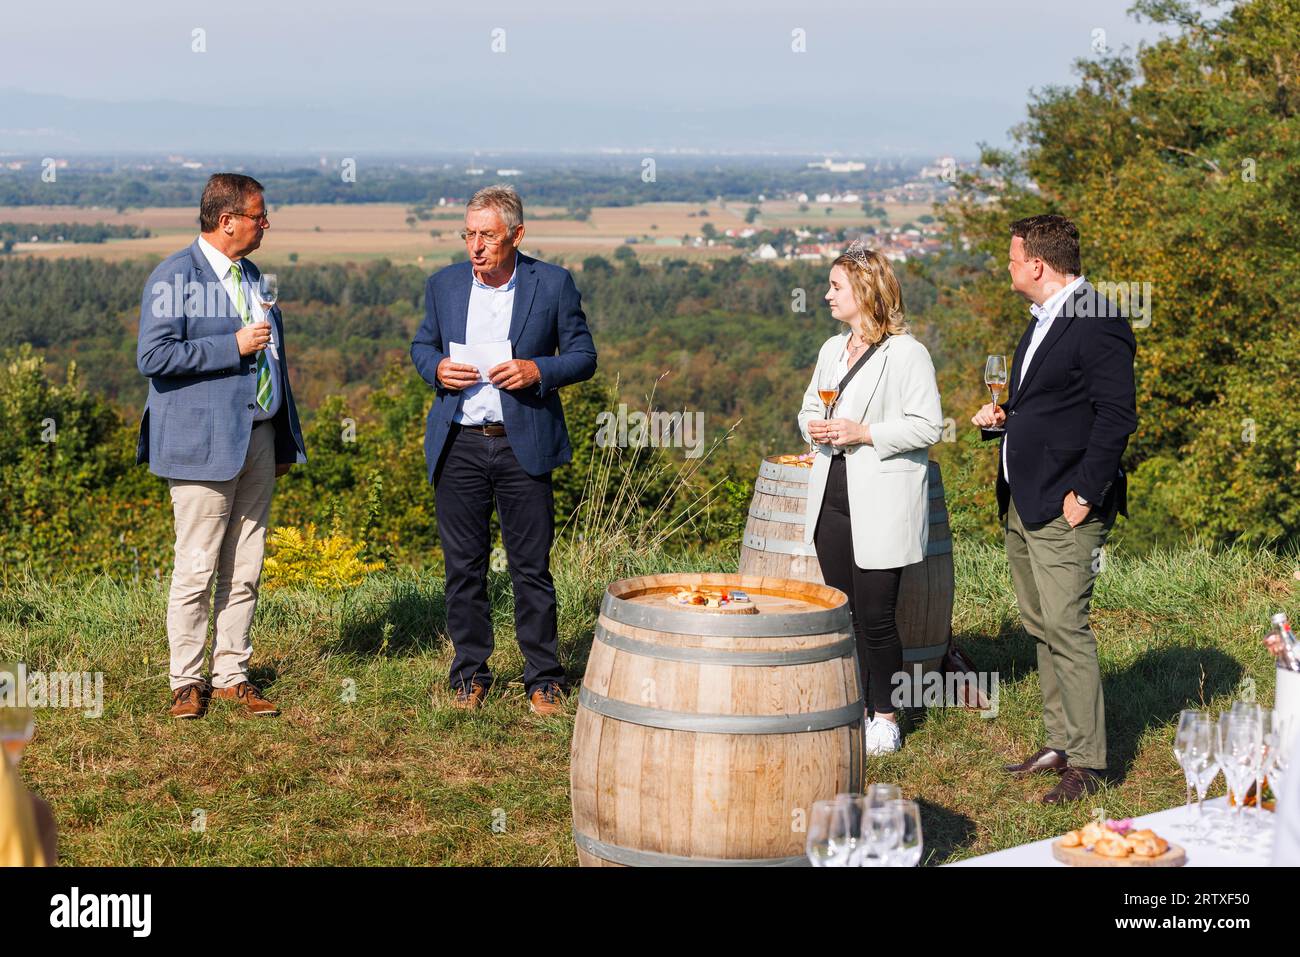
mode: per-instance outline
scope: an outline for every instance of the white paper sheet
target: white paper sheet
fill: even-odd
[[[492,368],[513,358],[511,343],[509,339],[482,343],[470,344],[450,342],[450,358],[454,362],[472,365],[479,370],[481,382],[489,382],[488,371]]]

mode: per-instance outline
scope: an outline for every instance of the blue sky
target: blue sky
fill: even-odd
[[[1008,129],[1022,119],[1029,89],[1071,81],[1073,60],[1092,56],[1096,29],[1113,50],[1156,38],[1157,29],[1126,16],[1129,0],[1091,0],[1087,5],[1049,0],[914,0],[908,3],[654,2],[609,7],[586,0],[501,4],[484,8],[386,0],[361,3],[320,0],[309,7],[239,0],[220,5],[142,0],[118,6],[75,0],[49,8],[30,4],[8,8],[0,38],[0,151],[58,148],[72,151],[237,148],[240,152],[401,151],[480,149],[570,150],[691,148],[741,152],[837,152],[883,155],[973,154],[977,141],[1003,143]],[[794,30],[805,30],[806,52],[791,51]],[[505,52],[492,52],[493,30],[504,30]],[[205,30],[206,52],[193,52],[195,29]]]

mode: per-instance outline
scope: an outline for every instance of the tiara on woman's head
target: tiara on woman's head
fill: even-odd
[[[844,255],[848,256],[865,269],[869,268],[869,264],[866,253],[870,251],[866,244],[862,242],[861,236],[854,239],[845,251]]]

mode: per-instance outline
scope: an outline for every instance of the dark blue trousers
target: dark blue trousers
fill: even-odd
[[[487,663],[494,647],[487,583],[490,550],[490,519],[494,506],[499,517],[513,590],[516,636],[525,661],[524,684],[528,693],[550,682],[565,685],[565,675],[557,656],[558,645],[556,595],[548,561],[554,537],[554,498],[550,472],[535,477],[521,469],[507,437],[492,437],[453,426],[434,478],[436,517],[445,559],[447,624],[455,652],[449,679],[454,688],[468,687],[472,682],[490,686],[492,676]]]

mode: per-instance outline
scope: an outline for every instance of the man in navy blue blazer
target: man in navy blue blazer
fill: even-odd
[[[516,635],[525,660],[524,683],[532,712],[546,716],[560,713],[567,680],[559,662],[555,589],[548,562],[555,531],[551,470],[570,461],[572,454],[558,389],[590,378],[596,370],[597,356],[574,280],[568,271],[518,252],[524,233],[522,201],[511,186],[491,186],[477,192],[467,205],[464,236],[469,259],[440,270],[426,281],[425,316],[412,344],[411,355],[418,372],[437,392],[427,420],[424,448],[429,478],[434,485],[437,520],[445,558],[447,622],[455,652],[449,676],[457,707],[480,708],[493,679],[487,663],[494,647],[487,587],[491,513],[496,506],[514,592]],[[511,356],[484,369],[452,359],[453,344],[483,347]]]
[[[137,460],[168,481],[177,536],[167,615],[173,718],[200,718],[210,697],[235,700],[256,716],[273,715],[277,710],[247,679],[252,650],[250,631],[256,604],[270,504],[276,478],[307,457],[287,372],[282,319],[278,307],[263,308],[260,271],[246,256],[258,247],[269,222],[261,183],[243,174],[219,173],[209,178],[200,203],[200,236],[192,245],[166,258],[149,276],[142,298],[137,354],[138,371],[149,378],[148,397],[138,432]],[[215,579],[211,690],[201,674],[207,650],[209,597]]]
[[[996,490],[1012,577],[1023,626],[1036,642],[1047,746],[1004,770],[1018,778],[1040,773],[1061,774],[1061,780],[1041,797],[1045,803],[1074,802],[1102,788],[1107,759],[1104,700],[1095,639],[1089,619],[1093,585],[1105,559],[1103,550],[1118,513],[1126,514],[1126,480],[1120,462],[1137,424],[1135,373],[1136,340],[1122,311],[1083,277],[1078,227],[1061,215],[1045,214],[1012,222],[1008,266],[1013,289],[1030,302],[1031,315],[1014,355],[1007,401],[1001,406],[986,403],[972,419],[986,438],[1001,437]]]

